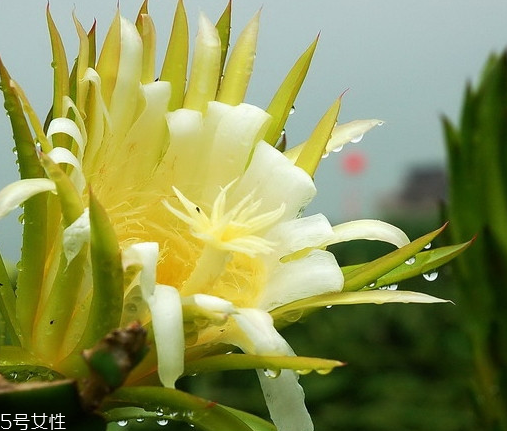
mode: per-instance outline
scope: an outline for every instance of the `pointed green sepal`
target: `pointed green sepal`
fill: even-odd
[[[119,326],[123,307],[123,273],[120,250],[114,229],[105,210],[90,190],[90,243],[93,283],[93,294],[86,328],[79,344],[79,348],[87,348],[93,345],[106,334]]]
[[[295,100],[303,83],[309,68],[318,40],[318,36],[297,61],[289,72],[273,98],[266,111],[274,118],[264,139],[264,140],[274,146],[278,142],[288,117],[294,105]]]
[[[69,72],[66,55],[62,40],[60,35],[51,16],[48,3],[46,11],[47,21],[50,37],[53,57],[52,64],[54,71],[54,87],[52,113],[52,118],[65,117],[66,115],[64,104],[64,97],[70,95],[69,82]],[[69,148],[71,140],[65,135],[61,134],[55,137],[54,145]]]
[[[222,76],[228,51],[230,40],[231,26],[232,4],[232,0],[229,0],[227,5],[215,26],[218,32],[221,43],[220,77]]]
[[[155,26],[152,19],[148,14],[148,1],[145,0],[138,14],[135,25],[141,37],[143,45],[143,65],[141,79],[141,83],[146,84],[155,81],[155,61],[156,37]]]
[[[31,338],[34,319],[39,301],[40,289],[44,273],[47,242],[47,237],[46,233],[47,223],[46,211],[47,207],[47,193],[42,193],[32,197],[25,202],[23,218],[24,219],[22,252],[20,264],[21,271],[18,276],[17,289],[17,305],[16,312],[23,340],[27,344]],[[10,119],[18,158],[20,175],[22,179],[35,178],[41,178],[45,175],[38,159],[30,128],[25,117],[21,103],[14,88],[10,76],[0,60],[0,78],[5,100],[5,108]]]
[[[183,1],[179,0],[177,5],[171,34],[160,75],[160,80],[171,82],[171,98],[169,102],[168,110],[173,111],[182,107],[184,98],[186,83],[189,43],[188,23]]]
[[[216,100],[234,106],[243,102],[253,70],[253,65],[255,57],[259,26],[260,10],[254,16],[247,25],[240,35],[232,51],[228,61],[222,78]]]
[[[343,291],[357,291],[373,283],[377,283],[378,278],[386,274],[401,265],[414,256],[438,236],[446,227],[448,223],[438,229],[422,236],[403,247],[370,262],[356,267],[350,271],[344,271],[345,281]]]
[[[341,97],[339,97],[329,109],[319,122],[306,143],[303,148],[295,163],[295,165],[303,169],[312,177],[313,177],[325,151],[326,145],[329,140],[338,116],[341,105]]]
[[[16,316],[16,299],[13,286],[12,286],[10,278],[1,255],[0,256],[0,313],[5,325],[6,333],[8,336],[8,340],[10,344],[17,346],[22,345],[22,336]]]
[[[133,419],[141,417],[148,419],[153,418],[159,420],[163,419],[184,421],[204,431],[250,431],[254,430],[236,415],[230,413],[224,408],[218,404],[176,389],[157,387],[122,387],[109,396],[102,405],[103,414],[108,421],[115,421]],[[138,408],[122,408],[126,406],[140,407]]]
[[[225,354],[221,355],[215,355],[185,363],[185,375],[192,375],[197,373],[230,370],[263,369],[268,369],[275,373],[283,369],[290,369],[298,371],[302,374],[306,374],[312,371],[316,371],[322,374],[326,374],[334,368],[346,365],[339,361],[319,358],[296,356],[267,356],[243,354]]]

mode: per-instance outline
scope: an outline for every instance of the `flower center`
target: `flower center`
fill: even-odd
[[[262,256],[271,252],[276,244],[264,238],[263,234],[281,217],[284,211],[284,206],[266,213],[259,213],[260,202],[253,199],[251,194],[227,209],[226,194],[232,183],[222,189],[208,211],[187,198],[177,189],[173,187],[177,200],[174,204],[164,201],[164,205],[167,209],[164,220],[165,242],[162,246],[163,253],[159,268],[158,280],[162,283],[174,286],[185,296],[197,293],[203,293],[220,297],[242,307],[255,305],[265,278],[265,265]]]

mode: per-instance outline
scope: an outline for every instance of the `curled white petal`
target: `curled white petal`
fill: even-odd
[[[182,374],[184,370],[184,335],[182,309],[179,292],[176,288],[164,285],[156,285],[153,294],[148,297],[148,304],[152,318],[152,323],[157,351],[158,372],[160,380],[165,387],[174,388],[175,382]]]
[[[334,234],[330,241],[329,241],[322,245],[327,245],[354,240],[360,239],[384,241],[392,244],[400,248],[410,243],[410,241],[406,234],[400,229],[388,223],[378,220],[366,220],[357,220],[344,223],[333,227]]]
[[[75,122],[67,118],[54,118],[50,123],[48,127],[47,137],[52,144],[52,136],[58,133],[62,133],[72,137],[77,144],[80,149],[81,153],[84,151],[84,142],[83,137],[80,130]]]
[[[45,178],[37,178],[35,179],[24,179],[16,181],[3,188],[0,192],[0,218],[5,216],[18,207],[31,197],[40,193],[50,191],[56,194],[56,186],[54,182]]]
[[[159,246],[157,242],[145,242],[134,244],[122,252],[122,263],[124,270],[133,265],[141,265],[142,267],[140,275],[140,284],[143,297],[146,302],[153,295],[156,284],[156,265],[158,260]]]
[[[71,174],[71,177],[75,186],[78,191],[82,193],[84,189],[86,184],[86,180],[82,171],[81,164],[72,152],[65,148],[61,147],[56,147],[47,154],[54,162],[59,164],[62,163],[71,165],[75,168]]]
[[[363,135],[374,127],[384,124],[383,121],[376,119],[368,119],[366,120],[355,120],[350,122],[337,125],[332,132],[331,137],[326,146],[326,153],[336,150],[340,147],[350,142],[361,139]]]
[[[63,249],[67,262],[68,266],[81,250],[84,244],[90,241],[90,230],[89,209],[86,207],[82,214],[70,225],[63,231]]]

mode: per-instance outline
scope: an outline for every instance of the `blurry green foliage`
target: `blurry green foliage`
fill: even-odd
[[[507,200],[507,51],[500,55],[492,55],[487,62],[480,81],[476,87],[467,86],[460,124],[454,127],[448,119],[444,119],[445,134],[447,143],[449,172],[449,204],[446,209],[446,216],[450,221],[450,234],[453,241],[477,234],[476,244],[455,262],[456,282],[459,289],[461,320],[471,344],[474,367],[474,385],[476,406],[481,422],[481,430],[507,431]]]

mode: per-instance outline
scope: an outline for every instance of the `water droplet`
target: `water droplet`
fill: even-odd
[[[373,283],[372,281],[369,285],[370,288],[376,287],[375,286],[377,282],[375,280]]]
[[[302,369],[300,370],[296,370],[297,373],[301,375],[306,375],[312,372],[312,369]]]
[[[286,134],[286,130],[284,129],[283,128],[280,134],[280,137],[282,137]]]
[[[377,126],[379,126],[379,127],[384,125],[386,123],[383,121],[378,121]]]
[[[434,270],[423,274],[423,278],[428,281],[433,281],[437,279],[438,277],[438,271]]]
[[[322,158],[323,159],[328,158],[329,157],[329,153],[323,153]]]
[[[288,312],[283,315],[284,320],[285,320],[288,322],[292,323],[296,322],[302,318],[303,312],[302,310],[293,310],[295,311]]]
[[[394,284],[396,283],[386,286],[386,289],[389,290],[397,290],[398,286],[398,284]]]
[[[341,145],[337,147],[333,149],[332,148],[332,152],[336,153],[340,152],[343,148],[345,146]]]
[[[145,419],[141,417],[137,418],[136,417],[136,422],[141,423],[145,421]]]
[[[12,153],[17,156],[18,154],[17,147],[13,147],[12,149]]]
[[[167,419],[159,419],[156,421],[158,425],[163,426],[167,425],[169,422],[169,420]]]
[[[358,143],[363,139],[364,135],[365,134],[361,134],[355,137],[350,140],[351,143]]]
[[[20,222],[23,226],[25,224],[24,213],[22,213],[18,218],[19,224]]]
[[[289,116],[290,115],[294,114],[296,109],[295,106],[292,106],[289,112]]]
[[[163,416],[164,414],[164,413],[163,409],[159,407],[160,408],[156,408],[155,412],[156,416]]]
[[[266,377],[273,379],[277,378],[281,373],[281,370],[264,369],[264,373]]]
[[[316,372],[321,375],[325,375],[329,374],[332,370],[332,368],[328,368],[324,369],[317,369]]]
[[[118,421],[117,422],[118,426],[123,427],[127,426],[128,424],[128,420],[120,420]]]
[[[431,242],[429,243],[423,247],[425,248],[424,249],[428,250],[429,249],[430,249],[432,245]]]
[[[10,379],[15,380],[18,378],[18,373],[14,371],[13,373],[12,371],[9,375]]]
[[[415,257],[412,257],[408,259],[405,262],[405,264],[409,265],[413,265],[415,263],[416,259]]]
[[[332,305],[328,305],[324,308],[329,309],[333,308],[332,307]]]

